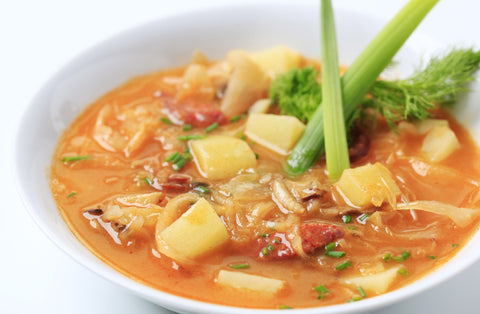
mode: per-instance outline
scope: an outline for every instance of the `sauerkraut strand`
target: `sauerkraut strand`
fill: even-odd
[[[344,114],[347,121],[353,117],[358,105],[375,82],[380,73],[385,69],[397,52],[427,14],[439,0],[411,0],[380,32],[370,43],[350,66],[342,79],[343,99]],[[325,143],[323,121],[323,107],[319,105],[303,134],[287,160],[285,170],[289,175],[296,176],[302,174],[315,163],[323,152]]]
[[[338,179],[344,170],[350,167],[347,138],[343,113],[343,104],[338,59],[337,45],[335,25],[331,0],[321,0],[321,38],[322,70],[322,86],[324,118],[325,150],[328,175],[330,179]]]

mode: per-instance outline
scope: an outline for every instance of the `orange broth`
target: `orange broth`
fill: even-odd
[[[350,211],[351,223],[344,223],[344,214],[328,214],[321,208],[297,217],[298,223],[318,220],[338,226],[345,234],[337,241],[338,249],[346,252],[345,257],[337,258],[325,256],[323,247],[306,257],[272,260],[263,260],[249,253],[251,241],[269,231],[262,226],[248,225],[247,210],[263,196],[241,200],[243,204],[234,216],[219,213],[231,237],[231,241],[190,264],[184,264],[162,254],[157,250],[154,226],[145,226],[133,234],[119,239],[120,231],[99,216],[85,211],[105,206],[105,201],[117,196],[162,191],[165,197],[158,204],[162,209],[169,199],[186,192],[162,188],[169,176],[179,173],[190,176],[193,181],[206,183],[211,191],[220,190],[233,179],[208,180],[200,174],[194,162],[189,162],[177,173],[165,159],[175,151],[184,152],[188,142],[175,140],[179,135],[205,133],[203,126],[184,131],[176,120],[172,126],[166,119],[165,103],[172,98],[178,103],[194,100],[218,108],[221,99],[215,85],[200,86],[188,85],[181,79],[186,68],[181,68],[138,77],[108,93],[88,107],[63,134],[54,155],[51,173],[51,188],[62,217],[79,240],[100,259],[126,276],[159,290],[192,299],[219,304],[256,308],[279,308],[282,304],[295,308],[322,306],[343,303],[359,296],[358,288],[340,283],[342,278],[374,273],[378,270],[399,266],[406,271],[396,277],[388,291],[404,286],[424,276],[451,259],[478,229],[478,214],[467,227],[460,228],[448,217],[421,211],[395,211],[383,207],[370,209],[369,213],[382,212],[382,223],[381,227],[371,224],[368,218],[361,221],[362,212]],[[375,132],[368,133],[371,143],[368,154],[352,164],[352,168],[371,163],[380,162],[390,170],[402,193],[398,200],[434,200],[460,207],[477,208],[479,204],[479,188],[476,180],[480,175],[478,149],[466,130],[445,112],[437,111],[434,117],[447,119],[462,146],[445,160],[434,164],[425,161],[419,152],[424,136],[411,130],[411,124],[403,124],[396,134],[380,122]],[[249,268],[234,270],[284,280],[287,286],[277,293],[260,297],[257,293],[217,285],[215,277],[220,269],[233,270],[229,265],[247,263]],[[272,174],[279,180],[286,180],[281,169],[286,158],[246,139],[247,143],[259,157],[255,169],[240,173],[256,183],[265,175]],[[241,138],[247,116],[235,122],[225,122],[208,134],[227,134]],[[324,161],[319,161],[314,167],[296,181],[308,180],[315,178],[327,184]],[[126,148],[143,121],[148,131],[141,143],[130,150]],[[100,130],[99,121],[103,121],[107,126],[108,144],[102,143],[102,136],[93,136]],[[411,255],[403,261],[386,260],[385,256],[397,257],[407,250]],[[70,162],[61,161],[64,156],[87,156],[88,159]],[[319,299],[319,293],[312,288],[323,285],[329,290]],[[336,266],[347,260],[351,261],[351,267],[337,271]],[[218,203],[215,194],[203,194],[211,204]],[[271,219],[283,219],[284,213],[276,210]],[[246,228],[231,227],[232,220]],[[326,202],[335,202],[335,196],[331,194]],[[376,295],[371,291],[365,291],[368,298]],[[266,193],[266,202],[273,201]],[[309,206],[306,199],[301,206]],[[264,190],[270,191],[267,182]],[[135,118],[127,123],[130,116]]]

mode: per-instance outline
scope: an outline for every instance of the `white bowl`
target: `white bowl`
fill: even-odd
[[[74,259],[92,271],[138,295],[169,309],[186,313],[277,313],[279,310],[248,310],[200,302],[168,294],[138,283],[111,269],[80,244],[67,227],[59,214],[49,188],[49,171],[54,149],[62,132],[85,107],[102,95],[132,77],[160,69],[178,66],[187,63],[194,49],[199,49],[214,59],[223,57],[228,50],[235,48],[258,50],[281,44],[290,46],[310,57],[319,56],[319,35],[318,8],[316,4],[283,4],[279,5],[255,4],[220,7],[206,11],[192,12],[152,22],[121,34],[81,54],[62,69],[47,82],[32,101],[22,120],[16,141],[16,170],[18,178],[31,178],[27,180],[18,180],[22,198],[30,215],[51,240]],[[405,287],[383,295],[354,303],[315,308],[292,310],[297,313],[350,313],[370,310],[397,302],[431,287],[449,278],[480,258],[480,231],[474,238],[449,262],[437,271]],[[340,60],[342,64],[349,65],[385,22],[344,10],[337,10],[336,15]],[[421,57],[427,56],[437,48],[436,42],[415,33],[395,58],[401,65],[399,74],[408,73]],[[478,91],[465,97],[456,112],[457,117],[471,128],[476,138],[480,140],[480,109],[473,105],[480,102],[479,81],[472,87]]]

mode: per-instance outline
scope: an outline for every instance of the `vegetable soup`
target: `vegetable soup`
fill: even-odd
[[[417,280],[451,259],[479,228],[479,151],[466,130],[443,109],[430,109],[426,119],[414,121],[390,121],[367,105],[349,132],[350,167],[336,180],[330,179],[322,158],[303,174],[292,177],[284,171],[286,159],[303,132],[310,115],[304,107],[293,108],[303,115],[296,115],[287,107],[295,76],[319,84],[321,63],[306,58],[284,46],[256,53],[237,50],[230,52],[225,60],[211,62],[198,51],[187,66],[137,77],[103,96],[85,110],[64,133],[55,152],[51,173],[51,189],[63,218],[80,241],[103,261],[127,276],[154,288],[180,296],[213,303],[255,308],[297,308],[322,306],[360,300],[388,292]]]

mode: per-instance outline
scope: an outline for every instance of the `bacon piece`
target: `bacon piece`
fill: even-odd
[[[339,238],[343,237],[345,231],[333,225],[317,223],[305,223],[300,225],[298,229],[298,234],[302,240],[302,248],[306,254],[312,253],[315,249],[323,247],[329,243],[334,241]]]
[[[175,119],[180,121],[184,124],[190,124],[196,127],[205,127],[210,125],[216,122],[219,124],[226,122],[226,118],[219,108],[218,108],[212,104],[194,101],[186,101],[181,103],[165,102],[165,105],[169,112]]]
[[[291,245],[290,241],[286,237],[285,233],[276,232],[268,235],[257,238],[254,244],[249,246],[247,254],[261,260],[282,260],[291,258],[297,256]]]
[[[182,192],[186,191],[191,188],[191,183],[192,179],[190,176],[182,174],[172,174],[167,178],[167,182],[161,183],[159,184],[160,188],[162,191],[173,192]]]

